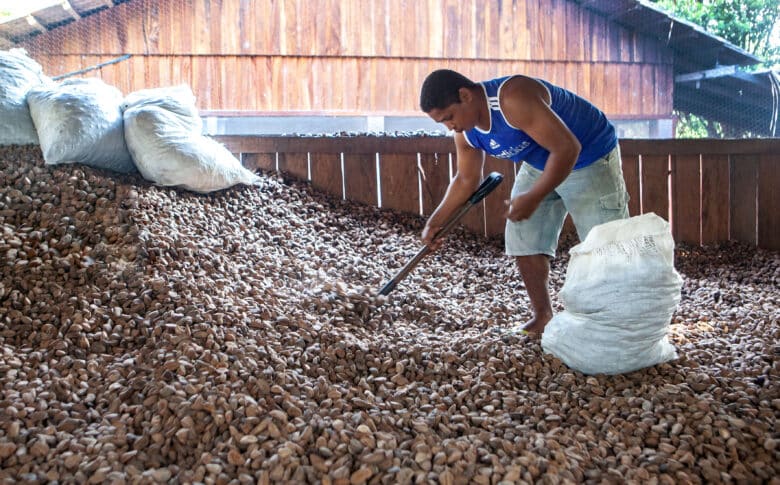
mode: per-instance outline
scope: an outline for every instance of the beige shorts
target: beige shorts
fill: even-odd
[[[570,213],[577,230],[579,238],[583,240],[594,226],[614,220],[628,217],[628,196],[622,172],[619,144],[604,157],[585,167],[574,171],[552,192],[543,201],[529,219],[517,222],[507,221],[505,231],[506,254],[512,256],[522,256],[544,254],[554,257],[566,215]],[[529,189],[543,172],[524,162],[518,173],[511,193],[512,197]]]

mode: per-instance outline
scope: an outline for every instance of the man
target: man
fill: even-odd
[[[522,164],[507,204],[505,238],[506,254],[515,258],[531,302],[533,317],[520,328],[525,332],[541,334],[553,315],[548,287],[550,259],[554,257],[566,213],[571,214],[581,241],[594,226],[613,220],[628,217],[628,198],[622,173],[619,146],[614,127],[600,110],[584,99],[546,81],[520,75],[508,76],[477,83],[454,71],[445,69],[432,72],[422,83],[420,108],[433,119],[453,131],[457,155],[457,172],[438,207],[429,218],[422,233],[422,241],[435,250],[442,241],[431,241],[447,220],[477,188],[481,180],[485,153]]]

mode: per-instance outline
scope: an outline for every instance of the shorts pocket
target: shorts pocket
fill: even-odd
[[[616,192],[600,197],[600,205],[602,209],[615,210],[623,210],[626,206],[628,202],[629,196],[626,192],[622,191],[620,192]]]

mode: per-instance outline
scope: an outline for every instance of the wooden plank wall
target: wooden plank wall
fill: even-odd
[[[442,66],[460,70],[477,81],[515,72],[542,77],[566,87],[592,100],[612,117],[670,117],[672,112],[672,52],[662,42],[632,32],[567,0],[304,0],[132,0],[25,41],[22,46],[44,66],[45,73],[55,76],[90,67],[128,53],[130,59],[83,75],[100,77],[127,93],[140,89],[186,83],[192,87],[202,110],[264,112],[305,110],[418,114],[418,87],[429,72]]]
[[[631,215],[653,212],[671,222],[674,240],[697,245],[733,240],[745,242],[765,249],[780,250],[780,199],[777,188],[780,184],[780,139],[753,140],[621,140],[624,179],[631,199],[629,209]],[[454,170],[454,143],[447,137],[277,137],[225,136],[216,138],[240,157],[245,165],[253,169],[278,170],[303,180],[310,180],[313,185],[335,196],[385,208],[428,216],[443,196]],[[489,237],[501,236],[504,228],[504,202],[509,196],[515,172],[515,165],[505,160],[487,158],[484,172],[498,171],[504,175],[504,182],[463,219],[463,225],[470,230]],[[294,164],[287,163],[292,153],[298,161]],[[305,170],[307,160],[310,174]]]

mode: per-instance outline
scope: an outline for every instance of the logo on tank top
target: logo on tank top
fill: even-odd
[[[512,159],[518,155],[530,145],[531,142],[525,141],[518,145],[513,147],[502,149],[504,150],[498,151],[500,145],[491,139],[489,143],[491,149],[494,150],[492,154],[494,157],[506,159]]]

